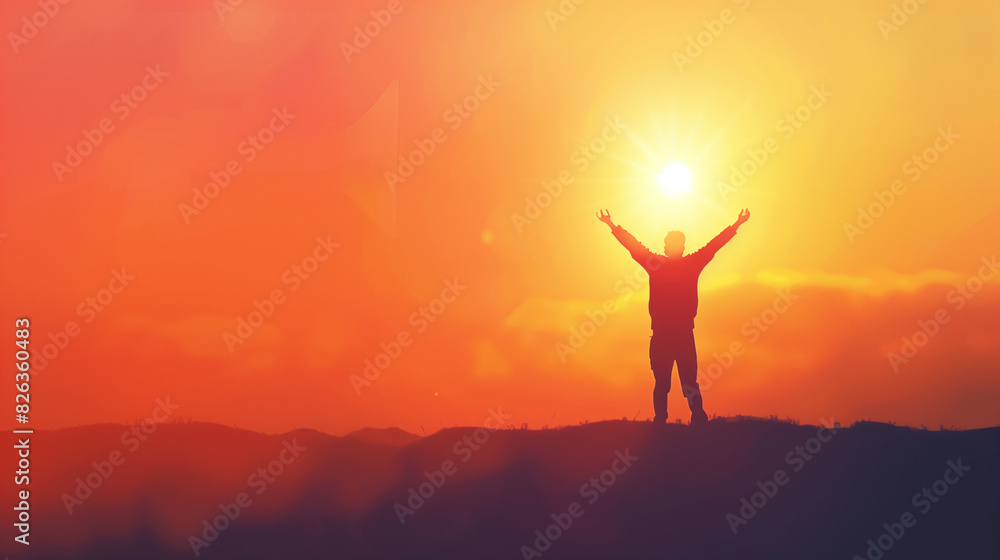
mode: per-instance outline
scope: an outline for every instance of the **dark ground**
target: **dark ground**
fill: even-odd
[[[611,421],[551,430],[482,430],[453,427],[422,439],[398,430],[366,430],[341,438],[304,430],[281,435],[264,435],[211,424],[163,424],[136,448],[120,439],[127,426],[89,426],[34,434],[32,442],[32,546],[4,545],[11,558],[72,558],[117,559],[194,558],[191,535],[204,541],[197,558],[286,559],[411,558],[446,559],[537,558],[529,546],[546,558],[812,559],[865,557],[880,535],[887,552],[871,550],[871,560],[1000,558],[1000,428],[965,431],[923,431],[865,422],[833,432],[766,420],[716,421],[699,428],[673,424],[657,428],[646,422]],[[88,475],[100,484],[68,514],[64,501]],[[423,486],[427,498],[410,500],[409,489],[419,490],[429,474],[441,487]],[[117,449],[124,459],[107,477],[109,455]],[[219,533],[205,526],[228,509],[233,520],[218,518]],[[278,476],[250,476],[269,465]],[[950,462],[969,470],[946,476]],[[913,515],[910,528],[900,523],[904,513]],[[242,492],[252,501],[244,507],[237,505]],[[927,487],[933,498],[913,497]],[[753,514],[741,499],[760,505]]]

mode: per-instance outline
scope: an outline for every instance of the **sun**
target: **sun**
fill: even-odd
[[[662,192],[666,195],[675,198],[682,196],[690,190],[692,176],[690,171],[686,164],[678,161],[669,164],[663,168],[656,178]]]

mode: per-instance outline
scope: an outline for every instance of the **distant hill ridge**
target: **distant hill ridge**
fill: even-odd
[[[194,558],[356,558],[603,558],[875,558],[870,543],[890,545],[878,558],[1000,558],[996,527],[1000,525],[1000,428],[960,431],[927,431],[868,421],[835,429],[770,419],[729,418],[698,427],[617,420],[538,430],[453,427],[422,438],[396,428],[359,430],[341,437],[303,429],[273,436],[209,423],[163,423],[142,440],[126,436],[131,426],[99,425],[35,432],[32,446],[32,547],[18,551],[17,558]],[[913,527],[900,524],[905,513],[915,516]],[[920,498],[925,488],[946,493]],[[898,526],[904,529],[899,539],[891,532]]]

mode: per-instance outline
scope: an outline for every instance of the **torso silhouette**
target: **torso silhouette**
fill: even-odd
[[[654,331],[693,329],[698,305],[697,286],[699,275],[721,247],[735,235],[737,227],[731,226],[725,229],[704,247],[696,252],[679,257],[670,257],[652,252],[621,227],[615,225],[612,229],[614,235],[629,251],[633,259],[641,265],[649,275],[649,311],[651,319],[651,327]]]

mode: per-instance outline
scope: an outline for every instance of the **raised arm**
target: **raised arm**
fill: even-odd
[[[608,225],[616,239],[627,249],[634,260],[644,267],[653,253],[643,245],[632,235],[619,225],[615,225],[612,221],[608,210],[597,212],[597,216],[600,221]]]
[[[743,209],[734,223],[725,229],[701,249],[694,254],[705,261],[706,263],[712,259],[718,250],[734,237],[739,227],[749,219],[750,214],[748,209]]]

